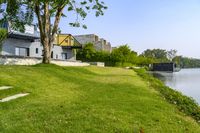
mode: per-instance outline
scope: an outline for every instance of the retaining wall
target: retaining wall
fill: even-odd
[[[38,58],[30,58],[14,57],[0,57],[0,65],[35,65],[41,63],[42,63],[42,59]],[[85,63],[78,61],[68,61],[56,60],[52,60],[51,63],[54,64],[61,66],[87,66],[91,65],[89,63]]]

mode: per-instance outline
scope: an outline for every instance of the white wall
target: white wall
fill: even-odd
[[[14,56],[15,54],[15,48],[18,47],[25,48],[29,48],[29,51],[30,57],[42,58],[43,51],[43,47],[39,41],[35,42],[28,41],[20,39],[18,39],[8,38],[4,43],[2,47],[2,55],[7,55]],[[63,60],[62,55],[62,53],[67,53],[68,60],[77,60],[75,59],[75,55],[73,51],[73,50],[68,49],[64,49],[60,46],[54,45],[52,49],[53,53],[53,59],[56,59]],[[36,48],[38,48],[38,53],[36,53]]]

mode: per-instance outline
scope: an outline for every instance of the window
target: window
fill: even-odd
[[[42,50],[42,55],[40,56],[44,56],[44,50]]]
[[[53,60],[53,50],[51,53],[51,57]]]
[[[26,50],[27,54],[27,56],[30,56],[30,54],[29,50],[30,52],[29,48],[26,48],[27,52]]]
[[[18,56],[29,56],[29,48],[24,48],[16,47],[15,50],[15,55]]]
[[[67,57],[67,53],[62,53],[62,59],[64,60],[69,59]]]
[[[36,48],[36,54],[38,54],[38,48]]]
[[[58,59],[58,55],[56,53],[56,59]]]

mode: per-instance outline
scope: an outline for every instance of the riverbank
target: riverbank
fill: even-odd
[[[183,69],[179,72],[173,73],[166,73],[162,72],[156,73],[151,73],[153,76],[159,79],[165,83],[165,85],[166,85],[175,90],[179,91],[185,95],[191,97],[200,105],[200,90],[199,86],[200,76],[200,69],[198,68],[193,68],[191,69]]]
[[[30,66],[0,66],[0,86],[13,86],[13,89],[0,91],[0,99],[21,92],[30,94],[28,96],[11,101],[10,102],[0,103],[0,132],[6,133],[9,132],[33,133],[38,132],[93,132],[139,132],[140,130],[146,132],[174,132],[178,133],[187,132],[200,132],[200,125],[190,117],[185,116],[185,114],[179,111],[176,106],[170,104],[162,97],[158,91],[153,88],[151,84],[137,75],[134,71],[120,68],[79,67],[61,67],[53,65],[42,65]]]
[[[184,95],[182,93],[168,87],[162,82],[156,78],[155,78],[151,75],[146,72],[146,70],[142,69],[135,69],[135,72],[146,81],[149,82],[150,86],[159,92],[160,92],[161,96],[165,99],[170,103],[175,105],[179,110],[180,111],[191,117],[193,117],[199,124],[200,122],[200,107],[198,103],[192,98]]]

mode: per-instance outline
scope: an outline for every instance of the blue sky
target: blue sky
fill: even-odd
[[[98,18],[95,17],[94,14],[90,14],[83,23],[87,24],[88,29],[74,28],[70,27],[67,23],[75,19],[72,14],[67,17],[61,20],[60,27],[62,28],[62,32],[66,33],[77,34],[96,34],[103,38],[107,39],[114,46],[125,44],[129,44],[132,49],[140,53],[146,49],[159,48],[168,49],[174,49],[178,50],[178,54],[185,56],[200,58],[200,0],[108,0],[104,0],[109,9],[105,11],[105,15]]]

